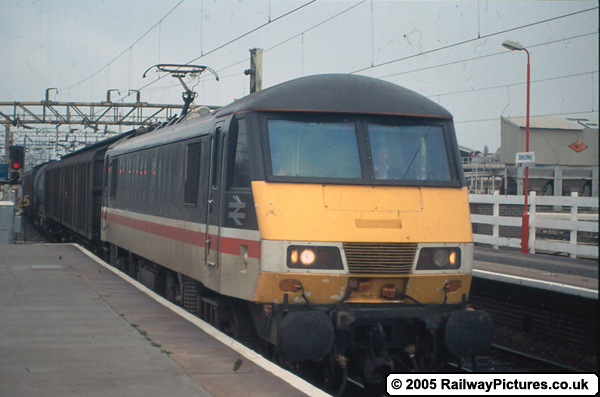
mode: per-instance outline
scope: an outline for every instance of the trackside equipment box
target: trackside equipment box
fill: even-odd
[[[14,207],[14,203],[7,201],[0,201],[0,245],[7,244],[12,244],[14,241],[14,220],[15,216]]]

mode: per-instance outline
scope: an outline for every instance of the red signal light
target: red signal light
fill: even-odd
[[[20,171],[24,164],[24,146],[9,146],[9,161],[11,170],[16,171]]]

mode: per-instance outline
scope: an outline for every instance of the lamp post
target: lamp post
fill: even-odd
[[[526,152],[529,152],[530,120],[530,54],[527,49],[517,42],[507,40],[502,43],[502,46],[512,51],[524,51],[527,55],[527,67],[526,112]],[[522,218],[522,230],[521,253],[529,253],[529,222],[528,203],[529,171],[529,167],[525,166],[524,205],[524,212]]]

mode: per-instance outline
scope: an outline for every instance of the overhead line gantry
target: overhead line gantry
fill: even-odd
[[[4,125],[6,133],[4,148],[14,145],[13,133],[11,127],[35,130],[34,125],[53,125],[57,127],[63,125],[80,125],[98,131],[109,126],[143,126],[167,121],[174,117],[176,112],[183,111],[185,104],[153,104],[140,101],[140,92],[136,90],[130,90],[129,94],[136,93],[136,101],[131,103],[121,102],[112,102],[111,93],[118,90],[108,90],[106,101],[98,102],[58,102],[49,100],[49,92],[56,88],[48,88],[46,92],[46,97],[44,101],[36,102],[0,102],[0,124]],[[207,106],[212,110],[218,108],[215,106]]]

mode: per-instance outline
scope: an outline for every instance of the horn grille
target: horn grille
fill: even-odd
[[[356,243],[343,243],[343,245],[350,274],[409,274],[416,254],[417,247],[417,243]]]

